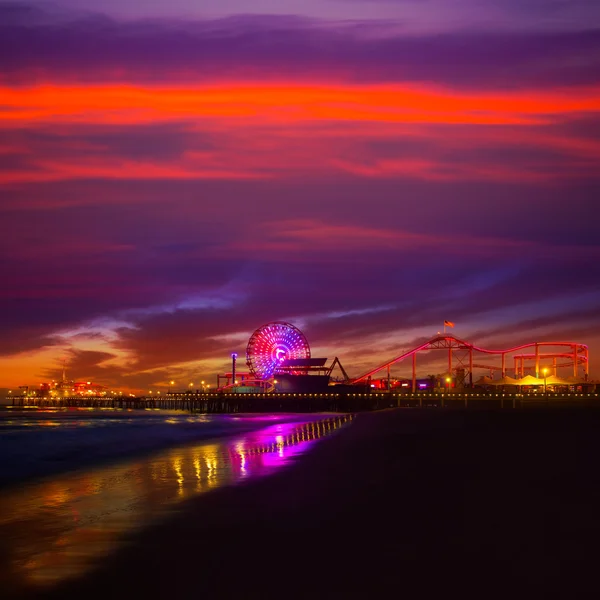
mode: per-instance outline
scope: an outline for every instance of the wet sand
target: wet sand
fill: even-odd
[[[190,501],[184,514],[131,538],[131,544],[83,580],[73,581],[43,595],[52,598],[329,598],[455,595],[485,598],[528,595],[532,597],[573,597],[597,593],[600,522],[600,410],[460,411],[397,409],[359,415],[351,425],[319,443],[291,467],[268,478],[216,491]]]

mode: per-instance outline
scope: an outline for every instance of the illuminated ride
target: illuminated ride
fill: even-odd
[[[258,328],[252,335],[249,340],[246,351],[247,364],[251,376],[256,379],[262,380],[271,378],[284,362],[311,358],[310,349],[307,339],[299,329],[289,323],[281,322],[272,322]]]
[[[460,374],[464,383],[473,386],[473,370],[479,368],[499,371],[503,379],[507,376],[509,369],[514,372],[515,378],[524,378],[527,369],[536,378],[548,375],[557,378],[559,368],[571,369],[571,379],[575,381],[581,379],[587,382],[589,374],[589,353],[587,345],[574,342],[533,342],[502,350],[485,349],[451,335],[444,334],[436,336],[419,346],[405,352],[352,380],[352,384],[370,381],[372,376],[387,369],[387,378],[390,379],[390,367],[406,359],[412,359],[412,390],[416,390],[416,380],[417,354],[434,350],[446,350],[448,362],[446,374],[450,377]],[[480,360],[486,355],[495,355],[501,357],[501,365],[487,364]],[[514,367],[509,367],[506,360],[514,360]],[[474,359],[476,354],[479,358],[477,364]],[[533,349],[525,354],[524,349]]]

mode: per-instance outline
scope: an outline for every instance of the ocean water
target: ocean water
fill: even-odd
[[[74,408],[62,409],[10,409],[0,410],[0,472],[0,490],[11,483],[71,470],[82,466],[99,464],[105,461],[210,438],[216,438],[260,429],[277,422],[293,422],[306,419],[306,415],[193,415],[182,411]]]
[[[272,473],[306,451],[319,439],[337,430],[352,420],[352,415],[194,415],[160,411],[70,410],[7,411],[0,415],[0,543],[0,582],[5,593],[14,595],[54,585],[71,577],[84,574],[118,549],[132,533],[184,508],[186,501],[208,491]]]

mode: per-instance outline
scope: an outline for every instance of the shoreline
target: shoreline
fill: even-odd
[[[144,410],[105,414],[99,411],[94,413],[84,410],[79,413],[67,414],[74,419],[95,418],[100,419],[132,416],[156,418],[156,423],[147,426],[147,433],[156,436],[143,440],[138,436],[135,440],[135,448],[126,438],[127,429],[140,427],[134,423],[117,424],[111,432],[117,434],[116,440],[105,440],[100,437],[96,440],[89,441],[84,430],[57,431],[52,429],[44,431],[42,435],[55,434],[76,435],[71,439],[63,439],[58,453],[44,457],[48,462],[40,462],[39,447],[32,456],[21,457],[20,472],[0,473],[0,494],[9,493],[23,485],[40,483],[53,477],[76,473],[88,469],[100,468],[111,464],[133,460],[142,457],[150,457],[170,449],[183,448],[199,444],[207,444],[254,432],[278,423],[292,423],[323,419],[335,413],[279,413],[275,415],[257,414],[213,415],[192,415],[182,412],[170,411],[164,414],[150,413]],[[176,416],[195,419],[207,417],[213,423],[200,421],[197,425],[207,425],[195,431],[194,424],[183,423],[174,425],[173,435],[169,434],[168,426],[163,422],[167,418]],[[11,435],[28,437],[27,433],[19,428],[4,432],[6,437],[0,440],[0,450],[8,456],[12,453],[6,447]],[[57,452],[48,439],[49,451]],[[126,440],[127,446],[117,445]],[[155,429],[165,428],[157,434]],[[186,430],[182,436],[182,427]]]
[[[597,507],[600,496],[600,476],[597,472],[599,410],[575,409],[518,411],[418,411],[394,409],[357,415],[352,424],[324,439],[292,464],[269,477],[217,490],[187,502],[179,515],[129,537],[127,546],[81,580],[72,581],[33,597],[64,598],[138,595],[143,598],[188,597],[204,594],[211,598],[274,598],[282,595],[301,598],[387,597],[410,591],[422,595],[457,592],[489,597],[518,592],[542,595],[560,592],[569,596],[595,589],[596,540],[600,525]]]

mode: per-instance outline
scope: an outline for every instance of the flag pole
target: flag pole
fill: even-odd
[[[446,332],[446,321],[444,321],[444,327],[443,329],[445,335]]]

